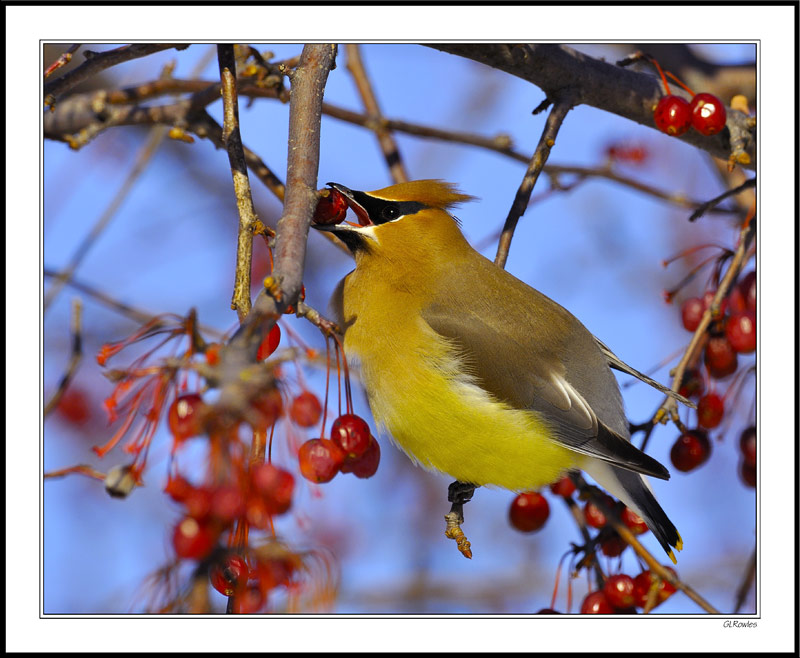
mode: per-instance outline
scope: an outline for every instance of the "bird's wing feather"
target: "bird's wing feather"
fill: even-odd
[[[510,297],[499,310],[486,286],[486,278],[494,273],[489,267],[473,275],[459,271],[459,275],[468,277],[469,281],[434,292],[432,301],[422,310],[422,317],[435,332],[450,342],[463,362],[466,371],[475,378],[477,383],[496,398],[515,408],[536,411],[550,427],[556,441],[570,449],[634,471],[665,479],[669,477],[668,471],[655,460],[639,450],[612,428],[626,422],[620,406],[622,418],[600,419],[584,395],[571,381],[569,368],[556,356],[556,350],[581,347],[585,358],[569,367],[599,372],[601,396],[619,396],[618,387],[604,356],[591,334],[564,309],[503,271]],[[547,303],[555,313],[545,322],[527,312],[534,301],[538,304]],[[511,331],[515,324],[525,326],[525,331]],[[453,297],[465,294],[463,299]]]
[[[688,399],[646,375],[638,371],[624,362],[618,357],[601,341],[595,337],[596,342],[607,359],[610,367],[630,375],[649,385],[659,391],[671,397],[692,408],[696,408],[696,405]]]

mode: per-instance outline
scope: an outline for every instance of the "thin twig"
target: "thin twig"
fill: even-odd
[[[45,310],[58,293],[60,289],[74,274],[75,270],[88,250],[116,212],[135,182],[152,158],[167,133],[166,123],[153,129],[145,146],[141,151],[133,168],[124,182],[114,199],[75,253],[68,269],[58,276],[48,292],[49,296],[45,298],[44,306]],[[175,65],[173,62],[163,67],[161,74],[156,82],[168,82],[172,79],[171,75]],[[212,50],[208,52],[196,64],[192,72],[192,76],[199,75],[208,63],[209,55]]]
[[[46,417],[56,408],[69,385],[76,372],[83,355],[82,347],[81,326],[81,315],[82,307],[80,298],[75,298],[72,305],[71,328],[71,339],[72,345],[70,359],[66,370],[62,376],[53,394],[44,407],[43,416]]]
[[[582,536],[585,546],[591,545],[592,539],[586,525],[585,518],[579,505],[570,497],[562,497],[567,505],[575,521]],[[602,589],[604,583],[606,579],[595,556],[592,560],[592,565],[594,570],[597,589]]]
[[[745,221],[739,235],[739,242],[726,272],[722,279],[710,305],[706,308],[687,348],[678,364],[670,373],[673,378],[671,389],[677,393],[683,381],[683,377],[688,364],[694,362],[705,339],[706,331],[719,307],[742,268],[747,259],[748,248],[755,234],[755,221]],[[668,418],[678,422],[677,402],[673,397],[667,396],[664,402],[659,408],[653,418],[654,422],[666,423]]]
[[[661,564],[638,540],[631,530],[619,519],[617,514],[611,513],[609,521],[621,538],[632,547],[639,557],[643,559],[651,570],[660,578],[670,583],[683,592],[709,614],[720,614],[720,612],[709,603],[690,586],[678,578]]]
[[[296,316],[305,318],[320,329],[327,335],[334,333],[340,336],[344,335],[341,328],[333,321],[325,317],[315,309],[306,304],[304,301],[298,301]]]
[[[689,221],[693,222],[704,214],[710,209],[717,206],[721,202],[728,197],[736,195],[748,188],[755,187],[756,183],[756,176],[747,180],[740,185],[732,189],[727,190],[718,196],[700,205],[689,217]]]
[[[106,478],[106,474],[99,471],[88,465],[81,464],[75,466],[54,470],[43,474],[43,479],[49,479],[63,477],[72,474],[81,474],[104,482]]]
[[[145,310],[139,309],[120,301],[105,293],[81,281],[71,278],[66,285],[79,291],[139,324],[145,324],[151,321],[159,315]],[[220,338],[224,335],[224,332],[206,325],[197,325],[205,333]],[[44,267],[43,274],[48,277],[57,277],[58,273]]]
[[[352,75],[370,121],[369,127],[376,133],[380,146],[394,182],[399,183],[407,182],[409,178],[404,168],[397,144],[387,127],[376,98],[375,93],[367,75],[360,53],[359,44],[347,44],[347,68]]]
[[[53,72],[69,63],[72,59],[74,53],[79,49],[81,45],[79,42],[71,45],[56,61],[45,69],[44,74],[45,79],[49,77]]]
[[[250,311],[250,302],[253,228],[258,219],[254,207],[239,126],[238,100],[236,88],[236,67],[233,44],[219,44],[218,49],[218,56],[222,86],[224,120],[222,134],[222,140],[226,147],[229,159],[239,217],[236,266],[231,308],[236,311],[241,323]]]
[[[756,549],[754,549],[751,555],[741,583],[737,589],[735,606],[734,609],[734,614],[739,613],[744,604],[751,589],[755,581],[756,571]]]
[[[519,219],[526,210],[532,192],[540,173],[543,169],[562,123],[567,113],[574,105],[569,95],[564,94],[555,100],[553,107],[549,114],[541,137],[520,185],[506,219],[499,241],[495,262],[499,267],[504,267],[507,260],[513,234]]]
[[[115,299],[109,295],[73,278],[66,282],[68,286],[80,291],[113,309],[114,310],[138,323],[143,324],[153,319],[156,315],[149,312],[135,308],[129,305]],[[44,267],[43,274],[48,277],[58,277],[59,273]]]
[[[45,84],[44,89],[45,105],[53,108],[57,96],[64,93],[78,84],[106,69],[124,62],[147,56],[156,52],[172,48],[184,48],[188,46],[179,44],[133,44],[100,53],[83,52],[87,59],[84,63],[61,77]]]
[[[158,125],[152,128],[147,142],[140,150],[134,165],[115,196],[90,231],[81,242],[67,265],[55,278],[44,297],[43,308],[45,312],[59,293],[65,283],[71,278],[86,255],[114,216],[140,176],[147,166],[167,133],[166,126]]]
[[[242,146],[245,160],[249,168],[253,173],[279,200],[283,202],[285,191],[285,185],[275,173],[264,162],[259,156],[243,144]],[[217,147],[224,148],[223,133],[222,126],[212,117],[207,112],[203,111],[188,124],[187,128],[199,136],[208,139]]]

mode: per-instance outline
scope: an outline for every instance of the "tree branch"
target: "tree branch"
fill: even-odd
[[[235,412],[243,412],[249,402],[248,390],[259,385],[258,378],[243,374],[253,363],[260,342],[278,318],[289,306],[297,303],[301,289],[307,237],[312,216],[318,197],[316,183],[319,161],[322,100],[327,77],[334,64],[337,46],[330,44],[309,44],[304,47],[300,63],[293,74],[289,118],[288,161],[284,210],[278,222],[274,254],[273,285],[260,294],[247,317],[227,346],[220,354],[220,362],[217,371],[221,389],[219,405]]]
[[[62,76],[44,85],[45,106],[53,107],[57,96],[64,93],[80,83],[97,74],[101,71],[121,63],[146,56],[160,51],[172,48],[187,48],[186,44],[132,44],[100,53],[94,53],[90,51],[83,51],[88,60],[76,68]]]
[[[358,44],[347,44],[347,67],[355,82],[369,119],[369,127],[375,132],[388,167],[395,183],[406,183],[409,179],[402,162],[396,142],[387,127],[361,58]]]
[[[67,369],[62,376],[52,396],[45,405],[42,416],[47,417],[50,412],[57,407],[63,395],[67,389],[75,373],[82,358],[81,315],[82,305],[80,299],[76,298],[73,302],[72,308],[71,329],[72,345],[70,358]]]
[[[746,189],[752,188],[756,186],[756,177],[745,180],[747,181],[732,189],[727,190],[716,197],[700,205],[689,217],[690,222],[694,221],[727,198],[738,194]]]
[[[59,58],[45,69],[44,74],[45,79],[49,77],[53,72],[69,63],[72,59],[74,53],[80,48],[81,44],[79,43],[75,43],[70,46]]]
[[[677,393],[683,381],[684,374],[689,363],[693,363],[703,345],[707,330],[722,301],[727,295],[731,286],[740,272],[747,258],[748,249],[755,234],[756,220],[748,218],[744,223],[740,232],[739,241],[735,252],[727,270],[720,283],[712,301],[704,312],[699,324],[694,333],[687,349],[677,365],[670,373],[673,379],[671,389]],[[654,415],[653,422],[666,422],[668,417],[678,422],[677,400],[669,395]]]
[[[220,97],[220,84],[207,81],[170,79],[154,81],[126,89],[78,94],[69,97],[59,104],[56,112],[44,116],[44,134],[46,138],[78,142],[72,135],[88,130],[93,137],[106,128],[119,125],[148,124],[162,122],[172,125],[188,122],[186,129],[201,137],[209,139],[221,148],[221,126],[206,113],[192,114],[192,108],[210,103]],[[399,120],[383,118],[383,122],[387,129],[423,138],[430,138],[482,148],[499,153],[522,163],[529,163],[532,157],[513,149],[511,137],[501,134],[491,137],[469,133],[446,130]],[[603,178],[688,209],[700,207],[701,202],[687,198],[681,194],[663,191],[618,173],[609,166],[593,167],[547,164],[543,172],[551,176],[570,174]],[[283,182],[269,169],[257,155],[244,146],[245,158],[250,169],[282,202],[284,190]],[[191,101],[184,99],[177,104],[143,108],[119,103],[145,99],[174,92],[192,92],[197,96]],[[323,102],[323,114],[358,126],[371,127],[370,116]],[[278,99],[275,90],[259,88],[249,84],[242,84],[238,89],[239,96]],[[728,209],[710,208],[707,212],[731,213]],[[97,107],[103,107],[103,122],[98,121]],[[96,132],[87,126],[98,126]]]
[[[137,323],[143,325],[155,319],[164,313],[157,314],[137,308],[116,299],[110,295],[74,278],[67,280],[66,285],[82,293]],[[219,338],[223,337],[223,332],[210,326],[199,324],[198,328],[205,333]],[[45,277],[58,277],[58,272],[45,268],[41,271]]]
[[[508,214],[499,241],[495,263],[501,267],[505,267],[512,238],[519,219],[526,210],[532,191],[549,155],[561,125],[567,113],[573,106],[573,97],[569,92],[561,93],[554,101],[554,105],[548,117],[538,144],[527,169]]]
[[[577,94],[575,104],[586,104],[618,115],[654,129],[653,110],[663,94],[657,78],[609,64],[578,52],[562,44],[448,44],[424,44],[441,51],[471,59],[519,77],[540,87],[548,97],[555,97],[558,91],[565,88],[574,89]],[[754,170],[756,161],[755,141],[756,137],[752,120],[740,111],[727,108],[727,129],[714,136],[705,136],[691,130],[678,138],[717,157],[727,160],[733,155],[742,166]]]
[[[138,179],[147,167],[166,134],[166,127],[157,124],[151,130],[147,141],[141,149],[133,166],[117,193],[89,232],[79,245],[66,267],[56,276],[44,297],[43,310],[47,310],[59,293],[63,286],[74,274],[81,262],[110,222]]]
[[[238,100],[236,86],[236,65],[233,44],[220,44],[217,48],[222,88],[224,123],[222,131],[222,141],[227,150],[232,174],[237,207],[239,216],[236,266],[231,308],[237,311],[240,323],[244,320],[251,308],[250,290],[251,286],[250,278],[252,261],[252,242],[254,225],[257,219],[252,197],[239,126]]]

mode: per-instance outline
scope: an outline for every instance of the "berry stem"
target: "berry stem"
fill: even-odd
[[[337,376],[338,398],[338,415],[341,416],[342,414],[342,408],[341,403],[342,399],[341,380],[341,369],[340,360],[339,343],[334,338],[334,344],[336,356],[337,364]]]
[[[677,392],[688,364],[694,361],[706,339],[706,331],[712,320],[712,308],[719,308],[720,303],[727,295],[733,283],[738,276],[746,260],[746,255],[753,237],[753,232],[748,229],[751,227],[744,227],[740,232],[737,248],[725,274],[722,279],[712,302],[706,310],[683,356],[674,370],[670,373],[673,378],[672,390]],[[678,421],[677,404],[674,398],[668,397],[655,413],[654,422],[659,422],[668,417]]]
[[[645,58],[651,63],[655,66],[662,80],[665,90],[666,95],[669,95],[671,92],[665,75],[663,71],[658,63],[656,59],[646,54]]]
[[[707,264],[713,260],[718,259],[718,255],[711,255],[690,270],[678,283],[675,287],[665,292],[665,298],[668,303],[671,303],[675,295],[693,280],[697,275],[699,271],[703,269]],[[707,245],[711,247],[715,245]]]
[[[350,414],[353,413],[353,409],[351,389],[349,374],[349,368],[347,363],[347,359],[344,353],[344,349],[339,338],[333,333],[333,337],[341,351],[342,355],[342,365],[344,373],[344,378],[346,398],[346,413]]]
[[[271,464],[271,453],[273,442],[274,431],[275,427],[275,423],[274,422],[270,428],[270,432],[268,442],[267,455],[267,459]]]
[[[329,393],[331,366],[330,343],[330,338],[327,334],[325,338],[326,342],[326,380],[324,402],[323,408],[322,427],[323,436],[325,430],[327,418]]]
[[[666,267],[681,258],[684,258],[695,253],[700,250],[710,248],[715,248],[721,250],[725,250],[726,248],[715,243],[703,243],[705,244],[696,245],[683,250],[672,256],[662,261],[662,265]]]
[[[687,86],[676,76],[669,71],[665,71],[666,76],[670,78],[691,95],[692,97],[696,94]]]

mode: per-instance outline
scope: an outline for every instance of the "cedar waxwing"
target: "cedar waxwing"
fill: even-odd
[[[465,485],[469,493],[459,501],[468,501],[475,486],[495,486],[518,492],[536,489],[560,479],[568,470],[581,469],[643,518],[674,563],[671,546],[682,549],[681,537],[655,498],[642,474],[668,480],[669,472],[660,463],[632,445],[619,387],[611,368],[627,372],[666,392],[672,392],[622,362],[567,310],[485,258],[470,246],[447,209],[470,198],[443,181],[419,180],[368,192],[353,191],[336,183],[327,184],[344,195],[360,222],[314,227],[335,233],[354,253],[356,268],[339,283],[332,301],[332,312],[343,329],[345,357],[358,366],[374,419],[416,463],[456,478],[452,488]]]

